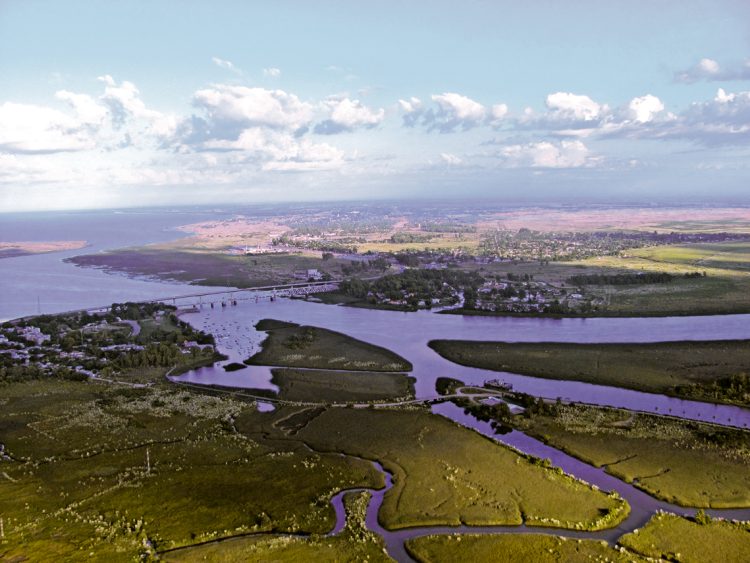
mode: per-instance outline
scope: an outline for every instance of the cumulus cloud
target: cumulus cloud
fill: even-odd
[[[468,130],[480,124],[486,116],[486,110],[483,105],[467,97],[456,93],[444,93],[437,95],[432,95],[431,99],[438,105],[437,111],[432,111],[428,118],[428,128],[438,130],[442,132],[451,132],[458,128]]]
[[[602,111],[603,107],[588,96],[562,92],[556,92],[547,96],[546,101],[546,105],[556,117],[561,120],[578,121],[592,121],[598,119]]]
[[[258,126],[297,131],[307,126],[313,118],[313,105],[300,100],[296,95],[280,90],[270,90],[262,88],[218,84],[210,88],[197,91],[193,97],[193,104],[207,115],[211,129],[221,137],[220,129],[227,129],[228,136],[234,136],[247,127]]]
[[[558,143],[544,141],[521,144],[506,145],[500,149],[499,155],[508,167],[553,168],[570,168],[587,167],[595,165],[599,159],[592,157],[587,147],[580,140],[564,140]]]
[[[276,78],[280,77],[282,73],[280,69],[275,67],[272,67],[268,68],[264,68],[263,71],[263,75],[267,77]]]
[[[399,99],[398,103],[402,113],[403,124],[408,127],[414,127],[418,122],[423,112],[423,105],[421,100],[416,97],[412,97],[407,100]]]
[[[0,107],[0,151],[11,153],[46,153],[79,151],[93,148],[95,143],[90,130],[85,126],[89,124],[57,110],[43,106],[5,102]],[[93,117],[90,113],[87,118]]]
[[[630,118],[623,121],[607,123],[600,132],[604,138],[621,137],[636,139],[681,139],[704,145],[744,144],[750,141],[750,91],[729,93],[720,88],[713,99],[692,104],[685,110],[677,114],[665,111],[662,102],[657,98],[648,95],[631,101],[628,107]]]
[[[652,121],[660,113],[664,111],[665,107],[662,101],[658,97],[648,94],[641,97],[634,98],[629,102],[628,107],[632,119],[640,123],[646,123]]]
[[[98,103],[91,96],[84,94],[78,94],[65,90],[61,90],[55,93],[56,98],[66,102],[75,112],[78,118],[81,123],[90,126],[100,126],[104,121],[107,115],[107,108]]]
[[[721,81],[744,80],[750,80],[750,59],[745,60],[743,63],[726,68],[724,68],[715,60],[708,58],[704,58],[688,69],[675,73],[675,81],[689,84],[701,81]]]
[[[457,93],[446,92],[442,94],[435,94],[430,97],[435,106],[427,108],[419,98],[413,97],[407,100],[400,99],[399,104],[404,125],[411,128],[420,123],[429,131],[437,130],[442,133],[449,133],[458,130],[466,131],[482,124],[487,117],[494,118],[492,110],[488,111],[483,105],[468,97]],[[502,105],[496,106],[498,112],[502,112]]]
[[[314,132],[318,134],[333,134],[352,131],[358,128],[372,129],[381,123],[385,116],[385,112],[382,108],[375,110],[367,107],[358,100],[352,100],[348,98],[333,98],[325,101],[322,105],[329,115],[329,117],[315,126]]]

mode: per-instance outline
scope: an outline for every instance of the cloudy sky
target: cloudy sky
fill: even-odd
[[[667,200],[747,201],[750,190],[750,2],[744,0],[423,1],[335,2],[146,1],[106,2],[0,0],[0,211],[135,205],[410,197],[494,197],[506,200],[574,201]]]

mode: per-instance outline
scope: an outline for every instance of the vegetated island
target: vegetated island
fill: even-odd
[[[0,258],[10,258],[38,254],[82,249],[88,245],[87,241],[14,241],[8,242],[4,241],[0,241]]]
[[[244,362],[250,365],[265,365],[269,366],[360,371],[371,371],[394,372],[411,371],[413,367],[410,362],[398,355],[384,348],[361,341],[341,333],[317,327],[305,326],[268,319],[263,319],[256,324],[256,329],[268,332],[268,338],[261,343],[262,350]]]
[[[587,344],[546,342],[540,343],[521,343],[444,340],[434,340],[429,343],[430,347],[446,359],[462,365],[557,380],[573,380],[663,394],[695,400],[750,406],[750,340],[666,342],[635,344]]]

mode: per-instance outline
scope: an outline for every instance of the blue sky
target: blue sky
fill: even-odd
[[[614,1],[310,2],[55,2],[0,0],[0,210],[164,204],[425,196],[552,200],[661,200],[743,198],[747,196],[750,129],[750,5],[744,1]]]

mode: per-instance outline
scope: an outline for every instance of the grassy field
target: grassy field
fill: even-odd
[[[269,365],[273,366],[358,371],[383,371],[388,372],[411,371],[412,365],[404,359],[386,349],[355,339],[343,334],[321,328],[295,325],[274,327],[267,324],[260,324],[260,330],[266,328],[269,336],[262,344],[262,350],[245,361],[251,365]]]
[[[713,520],[703,524],[674,515],[665,513],[655,515],[646,525],[635,533],[628,534],[619,539],[619,543],[631,551],[653,559],[691,563],[745,563],[750,555],[750,524]]]
[[[723,508],[750,507],[750,432],[723,428],[619,410],[569,405],[558,405],[554,416],[533,415],[529,418],[519,416],[513,417],[513,425],[555,447],[598,467],[604,466],[607,472],[633,484],[656,497],[674,503],[687,506]]]
[[[89,554],[100,560],[130,561],[156,551],[249,532],[278,531],[325,533],[334,525],[334,514],[328,499],[343,487],[383,487],[382,477],[366,462],[338,455],[316,453],[294,441],[265,442],[237,432],[232,421],[241,417],[258,427],[263,417],[250,403],[188,392],[163,384],[140,390],[96,383],[39,380],[4,385],[0,394],[0,434],[8,459],[0,460],[0,514],[3,519],[5,537],[0,542],[0,560],[73,560]]]
[[[605,561],[626,563],[646,561],[646,559],[630,553],[623,553],[603,542],[595,540],[575,540],[546,535],[524,534],[473,535],[469,534],[447,535],[424,536],[409,540],[406,544],[409,553],[417,561],[427,563],[452,563],[458,561],[473,561],[491,563],[556,563],[562,561]]]
[[[385,547],[381,538],[365,528],[366,507],[369,500],[369,493],[348,493],[344,499],[347,515],[347,525],[341,533],[333,537],[319,536],[301,537],[274,535],[260,535],[241,537],[221,542],[183,549],[162,555],[162,560],[187,562],[198,561],[220,562],[301,561],[392,561],[385,551]]]
[[[552,379],[580,381],[717,402],[725,402],[746,406],[750,405],[750,390],[747,379],[739,374],[750,374],[750,341],[675,342],[640,344],[507,343],[436,340],[429,343],[430,347],[446,358],[458,364]]]
[[[272,382],[279,387],[279,397],[286,400],[306,402],[316,401],[334,403],[379,401],[414,398],[413,378],[404,375],[378,372],[344,372],[320,370],[274,369]]]
[[[600,492],[556,470],[548,468],[474,432],[423,410],[329,409],[310,419],[295,435],[320,451],[340,452],[380,461],[394,476],[394,487],[386,494],[379,517],[383,525],[391,529],[422,525],[457,525],[522,524],[581,529],[596,529],[614,526],[626,516],[629,507],[623,500]]]

